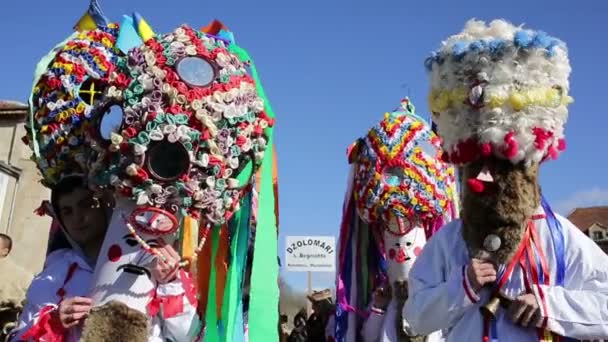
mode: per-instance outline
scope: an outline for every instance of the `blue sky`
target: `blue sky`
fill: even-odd
[[[184,0],[158,1],[128,0],[99,0],[106,15],[115,22],[131,11],[139,11],[158,33],[167,32],[184,23],[200,28],[218,17],[234,32],[238,43],[249,51],[256,62],[266,91],[277,115],[276,141],[279,159],[281,222],[280,251],[285,235],[337,235],[347,174],[346,147],[381,118],[383,113],[394,108],[402,97],[409,95],[422,116],[428,118],[426,99],[428,82],[423,65],[424,58],[447,36],[459,32],[468,18],[488,19],[501,18],[544,31],[565,41],[569,45],[572,68],[571,93],[575,97],[566,131],[568,148],[558,161],[552,161],[543,166],[541,180],[544,192],[553,206],[565,214],[576,205],[608,204],[608,181],[605,176],[607,143],[604,136],[608,112],[601,102],[608,99],[606,92],[608,45],[604,43],[608,32],[608,2],[599,0],[511,1],[490,5],[490,1],[325,0],[291,1],[266,0],[248,1],[206,1]],[[30,91],[32,74],[36,63],[53,45],[69,35],[71,28],[88,6],[88,1],[22,1],[4,1],[0,7],[0,36],[4,46],[0,55],[0,74],[4,83],[0,98],[25,101]],[[301,290],[306,286],[306,274],[283,272],[290,284]],[[314,287],[330,286],[334,275],[327,273],[314,275]]]

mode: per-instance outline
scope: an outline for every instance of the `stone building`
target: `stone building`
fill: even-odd
[[[0,232],[8,234],[13,240],[13,249],[10,256],[18,265],[31,272],[38,272],[42,267],[47,247],[49,228],[51,223],[49,218],[36,215],[34,211],[44,199],[49,199],[50,195],[49,191],[40,184],[41,177],[34,162],[30,160],[31,150],[20,140],[25,133],[24,124],[27,117],[28,109],[27,104],[11,101],[0,101]]]

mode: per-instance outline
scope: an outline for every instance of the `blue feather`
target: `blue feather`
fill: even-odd
[[[452,47],[452,53],[454,57],[458,59],[463,57],[466,52],[467,52],[468,44],[467,42],[456,42]]]
[[[532,46],[536,48],[546,48],[550,45],[551,41],[551,38],[544,32],[542,31],[538,31],[532,42]]]
[[[519,47],[526,48],[532,43],[532,38],[528,32],[522,30],[515,33],[514,41],[515,45]]]

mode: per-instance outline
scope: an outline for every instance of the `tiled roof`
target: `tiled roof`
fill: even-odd
[[[598,207],[577,208],[571,212],[568,218],[571,222],[584,232],[587,232],[590,227],[594,224],[600,225],[604,227],[608,227],[608,206],[596,206]]]
[[[28,111],[28,106],[23,103],[14,101],[0,100],[0,120],[23,120],[27,117]]]

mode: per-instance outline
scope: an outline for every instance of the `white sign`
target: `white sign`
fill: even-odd
[[[332,272],[335,272],[335,262],[336,258],[335,243],[335,236],[286,236],[285,257],[286,265],[288,271]]]

